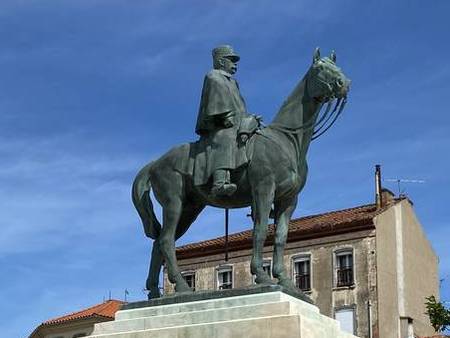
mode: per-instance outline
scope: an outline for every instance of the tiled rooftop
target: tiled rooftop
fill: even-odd
[[[48,325],[57,324],[74,320],[91,317],[103,317],[107,318],[114,319],[115,314],[120,308],[124,303],[124,302],[117,300],[110,300],[93,306],[86,309],[69,314],[56,318],[48,320],[42,323],[42,325]]]
[[[378,209],[375,204],[362,205],[347,209],[333,211],[325,213],[303,217],[291,220],[289,228],[288,238],[288,242],[296,240],[333,235],[342,233],[362,230],[373,227],[373,218],[380,213],[388,208],[394,203],[398,202],[401,199],[395,199],[384,208]],[[225,237],[219,237],[217,238],[189,244],[178,247],[176,251],[179,259],[189,258],[222,253],[225,245]],[[251,248],[252,244],[252,230],[248,230],[228,235],[228,247],[229,251],[233,251]],[[266,244],[272,244],[275,227],[270,223]]]

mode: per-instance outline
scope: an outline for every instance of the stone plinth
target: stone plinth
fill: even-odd
[[[219,297],[212,297],[213,292],[204,293],[203,299],[191,301],[183,301],[193,297],[200,297],[191,295],[167,297],[154,301],[127,304],[124,309],[117,312],[115,321],[95,324],[95,330],[89,338],[232,338],[355,338],[355,336],[341,331],[338,322],[330,318],[320,314],[317,307],[277,289],[270,289],[265,291],[239,295],[235,290],[228,293],[224,291],[218,293]],[[179,302],[180,297],[184,300]]]

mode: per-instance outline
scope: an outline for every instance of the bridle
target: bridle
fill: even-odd
[[[298,134],[313,130],[311,141],[318,138],[328,131],[334,124],[338,118],[341,114],[345,106],[347,101],[347,97],[339,98],[337,100],[333,110],[331,110],[332,104],[335,99],[334,95],[331,95],[328,100],[327,107],[318,120],[314,122],[317,113],[315,113],[311,116],[307,122],[299,126],[294,127],[286,126],[282,124],[278,123],[273,123],[268,126],[269,127],[282,132],[295,135]],[[315,81],[321,82],[329,87],[328,83],[320,79],[315,79]],[[323,103],[319,109],[319,115],[324,105]]]

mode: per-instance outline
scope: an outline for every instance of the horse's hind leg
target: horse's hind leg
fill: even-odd
[[[167,267],[169,281],[176,284],[176,291],[186,291],[190,290],[187,284],[182,277],[177,264],[175,252],[175,237],[178,225],[183,209],[184,181],[182,175],[166,166],[156,167],[153,172],[151,177],[154,194],[156,198],[162,207],[163,220],[161,230],[157,240],[158,242],[160,251]],[[152,281],[159,274],[160,268],[159,262],[155,262],[153,270],[151,267]]]
[[[148,298],[159,298],[161,295],[159,289],[159,278],[162,265],[163,261],[163,257],[161,252],[159,242],[157,238],[153,243],[153,245],[148,277],[146,283],[146,288],[149,292]]]
[[[175,291],[180,292],[191,291],[188,285],[181,275],[179,268],[177,264],[175,249],[175,237],[182,210],[182,201],[177,197],[171,197],[169,203],[164,206],[163,213],[163,225],[159,241],[162,254],[163,253],[167,266],[168,278],[171,283],[175,284]]]
[[[176,232],[176,240],[185,234],[185,233],[196,219],[203,209],[204,209],[205,205],[200,203],[196,203],[188,202],[183,205],[183,209],[178,226]]]
[[[147,280],[146,287],[149,292],[149,298],[157,298],[161,296],[159,289],[159,278],[162,265],[163,261],[163,257],[160,248],[159,239],[154,241],[152,252],[151,263]],[[195,220],[205,206],[201,204],[187,203],[189,204],[184,205],[177,228],[175,236],[175,241],[179,238],[187,231],[190,226]]]
[[[275,206],[276,222],[276,228],[274,244],[273,265],[273,276],[279,280],[279,284],[285,287],[295,289],[295,285],[286,273],[283,260],[284,251],[289,227],[289,222],[297,204],[297,197],[286,201],[277,202]]]

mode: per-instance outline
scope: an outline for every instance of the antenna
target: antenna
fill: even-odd
[[[399,197],[405,195],[405,190],[402,190],[401,188],[401,184],[404,183],[417,183],[421,184],[426,183],[426,181],[421,179],[411,179],[393,178],[386,178],[388,179],[383,179],[383,181],[390,182],[396,182],[398,187],[398,193]]]

